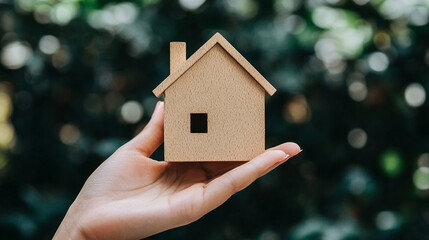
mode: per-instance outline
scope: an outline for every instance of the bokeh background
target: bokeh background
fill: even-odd
[[[216,32],[222,33],[279,91],[272,97],[267,97],[266,129],[267,147],[286,141],[296,141],[303,147],[303,152],[232,198],[222,206],[193,224],[159,234],[150,239],[251,239],[266,240],[289,239],[295,240],[408,239],[429,239],[429,107],[427,96],[429,85],[429,2],[425,0],[228,0],[146,0],[124,1],[90,0],[0,0],[0,239],[50,239],[85,180],[98,165],[120,146],[135,135],[148,121],[157,100],[151,92],[169,73],[169,41],[186,41],[189,57]],[[154,155],[155,159],[163,160],[162,146]]]

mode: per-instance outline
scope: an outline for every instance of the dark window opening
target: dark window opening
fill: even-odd
[[[208,132],[207,121],[207,113],[191,113],[190,116],[191,129],[191,133],[206,133]]]

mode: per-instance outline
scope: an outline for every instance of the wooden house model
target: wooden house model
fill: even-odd
[[[170,75],[152,91],[158,97],[164,94],[165,107],[164,130],[164,143],[165,161],[176,162],[205,161],[247,161],[262,153],[265,149],[265,91],[271,96],[277,91],[221,34],[217,33],[188,59],[186,59],[186,43],[180,42],[170,42]]]

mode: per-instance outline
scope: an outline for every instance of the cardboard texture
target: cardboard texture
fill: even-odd
[[[186,43],[182,42],[171,42],[170,45],[170,74],[175,72],[179,67],[185,63],[186,59]]]
[[[192,56],[186,61],[186,47],[184,43],[171,43],[170,66],[171,73],[153,92],[158,97],[164,94],[165,107],[164,132],[164,143],[165,161],[174,162],[209,161],[247,161],[262,153],[265,148],[265,91],[271,96],[277,90],[250,64],[218,32]],[[194,129],[203,129],[202,133],[198,131]],[[194,118],[194,124],[190,118]]]

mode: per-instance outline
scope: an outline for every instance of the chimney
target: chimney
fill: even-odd
[[[186,61],[186,43],[184,42],[170,42],[170,75],[179,69]]]

